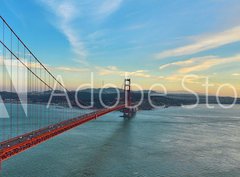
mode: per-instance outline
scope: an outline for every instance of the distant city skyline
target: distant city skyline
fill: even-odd
[[[214,95],[223,84],[231,84],[240,94],[240,53],[239,49],[240,45],[240,2],[236,0],[196,0],[162,1],[156,0],[142,1],[132,0],[128,1],[120,0],[36,0],[32,1],[2,0],[0,8],[0,15],[3,16],[40,60],[56,75],[61,75],[66,86],[71,90],[77,89],[79,85],[90,82],[92,71],[94,75],[94,88],[102,87],[103,83],[111,83],[121,88],[125,75],[131,76],[133,82],[139,84],[145,89],[149,89],[155,84],[163,84],[169,92],[183,92],[184,89],[180,83],[185,75],[194,75],[198,77],[186,80],[186,85],[198,93],[206,93],[206,77],[210,81],[209,94]],[[220,95],[229,96],[234,95],[232,89],[226,85],[221,90]],[[161,89],[157,85],[154,89]]]

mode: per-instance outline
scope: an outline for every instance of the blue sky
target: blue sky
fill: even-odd
[[[228,81],[238,86],[235,78],[239,75],[240,20],[240,2],[236,0],[147,0],[143,1],[135,0],[28,0],[21,1],[14,0],[3,0],[0,7],[0,13],[40,59],[43,63],[50,67],[55,74],[63,74],[67,83],[76,88],[76,78],[81,82],[89,80],[89,72],[94,71],[97,76],[97,86],[104,81],[112,81],[120,85],[126,71],[137,82],[143,83],[146,88],[157,82],[166,84],[171,91],[177,91],[182,89],[178,86],[179,78],[186,74],[197,74],[201,78],[208,75],[216,85]],[[193,87],[198,87],[195,82]]]

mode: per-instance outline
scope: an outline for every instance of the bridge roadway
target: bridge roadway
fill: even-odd
[[[64,132],[80,125],[87,122],[97,118],[108,113],[125,108],[125,105],[118,105],[118,106],[111,108],[107,108],[103,109],[93,112],[74,118],[63,121],[56,124],[45,127],[38,130],[27,133],[23,135],[1,142],[0,147],[0,161],[3,161],[28,149],[41,143],[54,137]]]

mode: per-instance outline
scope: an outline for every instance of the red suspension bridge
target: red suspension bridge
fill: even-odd
[[[88,110],[82,110],[75,108],[69,109],[67,100],[59,99],[53,100],[54,103],[47,107],[47,101],[52,93],[63,91],[68,94],[70,92],[40,61],[31,51],[13,30],[4,19],[0,15],[0,20],[1,24],[0,29],[0,96],[0,158],[1,162],[28,149],[52,138],[66,131],[111,112],[123,109],[124,117],[132,117],[133,111],[128,108],[131,104],[131,83],[130,79],[125,79],[124,86],[124,96],[126,99],[116,106],[109,108],[105,108],[92,112]]]

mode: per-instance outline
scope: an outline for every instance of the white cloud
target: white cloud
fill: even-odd
[[[163,79],[168,82],[177,83],[175,82],[180,82],[182,81],[186,75],[184,74],[172,74],[174,75],[170,75],[164,78]],[[189,77],[184,79],[186,79],[185,81],[186,83],[197,84],[202,83],[200,82],[202,79],[206,79],[206,76],[202,75],[197,75],[197,78],[193,77]]]
[[[124,0],[104,0],[106,1],[102,1],[102,5],[101,3],[98,9],[96,14],[98,18],[102,19],[107,17],[118,10],[120,7],[123,1]]]
[[[82,68],[70,67],[52,67],[52,69],[61,71],[70,72],[75,72],[79,73],[82,72],[86,72],[90,70],[86,68]]]
[[[209,58],[205,57],[204,58],[203,60],[194,60],[194,64],[190,66],[182,68],[178,71],[181,73],[185,73],[184,74],[195,72],[207,70],[215,66],[224,64],[236,62],[240,62],[240,55],[238,55],[236,56],[224,58],[210,56]]]
[[[57,20],[53,22],[53,24],[58,26],[56,27],[65,35],[71,46],[73,51],[77,56],[78,61],[81,63],[86,64],[86,60],[87,52],[83,43],[79,35],[79,30],[76,29],[73,25],[74,20],[78,19],[79,14],[79,10],[74,2],[75,1],[67,0],[60,1],[54,0],[49,0],[51,1],[46,0],[42,0],[43,4],[56,16]]]
[[[183,66],[193,63],[193,60],[185,60],[187,61],[182,61],[170,63],[162,65],[159,67],[160,70],[165,69],[172,66]]]
[[[89,53],[86,47],[89,40],[86,40],[86,36],[81,36],[81,32],[79,26],[82,18],[85,22],[87,18],[89,22],[103,20],[105,19],[118,10],[121,6],[123,0],[85,0],[81,1],[71,0],[40,0],[46,9],[47,8],[52,13],[54,14],[55,18],[50,22],[59,29],[61,33],[63,33],[69,42],[71,46],[72,50],[76,55],[74,61],[79,62],[82,64],[88,64],[86,60]],[[97,33],[91,36],[95,38],[95,35],[100,35]]]
[[[149,74],[149,71],[145,70],[141,70],[131,71],[132,72],[120,70],[115,66],[108,66],[106,67],[96,67],[97,70],[99,75],[105,76],[110,75],[124,76],[122,77],[129,76],[142,78],[146,78],[159,79],[164,77],[161,76],[157,76]]]
[[[0,65],[3,65],[7,67],[13,67],[13,70],[17,70],[17,68],[25,68],[23,69],[27,70],[26,66],[30,68],[31,69],[42,69],[43,71],[43,67],[37,62],[33,62],[26,61],[22,58],[19,59],[23,62],[22,63],[19,61],[15,59],[13,61],[9,59],[3,59],[0,55]],[[46,68],[52,71],[53,70],[69,72],[85,72],[89,71],[89,68],[70,67],[62,66],[52,66],[45,64],[43,64]],[[33,72],[35,72],[34,70]]]
[[[225,31],[210,35],[205,36],[201,36],[195,37],[195,42],[189,45],[177,48],[164,51],[157,54],[156,53],[156,58],[158,59],[162,59],[164,58],[182,56],[189,55],[208,50],[216,48],[229,44],[240,41],[240,26],[237,26],[235,27]]]
[[[191,73],[208,70],[209,69],[215,66],[224,64],[236,62],[240,62],[240,55],[237,55],[235,56],[223,58],[216,56],[206,56],[202,57],[192,58],[188,60],[177,62],[170,63],[160,66],[160,70],[168,68],[173,66],[180,67],[177,71],[179,73],[186,74]]]

